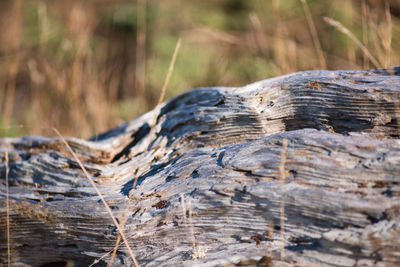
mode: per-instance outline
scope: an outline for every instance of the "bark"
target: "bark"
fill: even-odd
[[[141,266],[360,266],[394,266],[400,264],[400,145],[399,136],[400,100],[400,68],[387,70],[351,71],[308,71],[275,78],[236,88],[202,88],[190,91],[144,115],[90,140],[65,138],[96,183],[103,196],[124,228],[129,244]],[[11,263],[16,266],[45,266],[49,264],[73,263],[77,266],[86,266],[100,258],[96,266],[105,266],[110,260],[118,235],[118,231],[89,181],[60,138],[32,137],[0,139],[0,203],[0,264],[7,264],[6,205],[6,174],[8,170],[9,190]],[[120,244],[112,266],[132,266],[132,261],[124,244]],[[9,157],[8,168],[5,157],[7,152]],[[155,117],[156,126],[151,129]]]

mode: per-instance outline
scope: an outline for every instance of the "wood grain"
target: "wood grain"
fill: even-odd
[[[65,138],[95,181],[105,199],[120,222],[126,220],[125,232],[140,266],[395,266],[400,264],[400,145],[399,136],[400,100],[400,69],[396,67],[388,70],[350,71],[312,71],[296,73],[236,88],[215,87],[192,90],[144,115],[90,140]],[[9,184],[11,263],[16,266],[43,266],[50,263],[61,264],[72,263],[76,266],[86,266],[103,257],[95,266],[106,266],[111,257],[118,233],[97,194],[60,138],[30,137],[0,139],[1,178],[0,191],[0,264],[7,264],[5,153],[9,154]],[[112,266],[131,266],[132,262],[124,245],[120,245]],[[287,140],[284,162],[285,181],[280,180],[281,155],[283,140]],[[281,261],[281,222],[284,222],[284,257]],[[155,119],[156,125],[152,131],[149,127]],[[280,207],[284,199],[284,215]]]

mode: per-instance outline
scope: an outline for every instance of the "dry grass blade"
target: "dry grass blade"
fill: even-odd
[[[367,5],[366,0],[362,0],[362,17],[361,15],[362,20],[362,24],[363,40],[364,45],[367,45],[368,43],[367,27],[368,13],[368,9]],[[366,69],[368,68],[368,59],[364,53],[363,55],[363,68]]]
[[[115,256],[119,246],[119,244],[121,240],[121,235],[118,235],[116,243],[114,248],[109,262],[108,265],[109,266],[111,267],[113,263]]]
[[[387,23],[387,33],[385,37],[387,37],[382,40],[386,53],[385,54],[385,67],[389,67],[391,64],[391,54],[392,34],[392,22],[390,10],[390,6],[388,2],[386,0],[385,2],[385,12]]]
[[[6,212],[7,230],[7,252],[8,266],[10,266],[11,257],[10,244],[10,231],[9,208],[9,197],[8,184],[9,166],[8,161],[9,163],[8,152],[5,152],[5,158],[6,176]]]
[[[155,113],[153,121],[150,130],[147,141],[149,142],[152,135],[153,130],[157,122],[157,119],[160,112],[160,106],[164,99],[169,82],[173,72],[176,60],[181,44],[181,38],[179,38],[174,51],[169,67],[166,78],[163,85],[159,99],[157,105],[155,109]],[[134,188],[135,188],[137,183],[138,177],[137,175],[134,182],[133,187]]]
[[[351,33],[349,29],[348,29],[339,22],[333,19],[326,17],[324,17],[324,20],[330,25],[334,27],[349,37],[363,52],[374,65],[377,68],[381,68],[381,66],[378,62],[372,55],[369,51],[353,33]]]
[[[121,235],[119,234],[116,241],[110,260],[108,264],[108,266],[110,266],[111,267],[113,262],[118,248],[121,240]],[[128,217],[129,217],[127,212],[126,211],[125,216],[122,221],[121,224],[122,227],[125,227],[126,221],[127,223]]]
[[[306,0],[301,0],[305,15],[312,37],[313,42],[319,58],[320,66],[323,70],[327,68],[325,57],[323,52],[321,46],[316,28],[308,5]]]
[[[121,236],[136,267],[138,267],[139,266],[130,247],[126,237],[120,225],[113,214],[111,209],[98,189],[94,181],[91,177],[82,163],[69,145],[65,139],[59,132],[57,129],[53,128],[53,129],[60,138],[74,158],[77,162],[80,167],[100,198],[106,210],[109,214],[114,224],[117,228],[119,233]]]
[[[287,144],[288,145],[287,139],[283,139],[282,143],[281,158],[279,169],[280,173],[281,193],[280,214],[280,228],[281,242],[280,257],[281,261],[283,261],[285,256],[284,253],[285,242],[284,235],[284,222],[285,212],[284,207],[285,209],[285,203],[283,193],[283,187],[286,177],[285,169],[286,155]]]
[[[395,108],[397,112],[395,112],[397,121],[397,127],[399,137],[400,135],[400,106],[398,102],[396,100],[395,104]],[[400,100],[400,97],[398,93],[396,93],[393,95],[394,99],[399,100]]]
[[[5,91],[6,93],[5,99],[6,99],[3,112],[3,116],[4,124],[6,127],[10,124],[13,111],[15,102],[15,96],[17,77],[18,71],[19,73],[20,63],[19,54],[17,54],[14,59],[10,66],[9,71],[9,81]]]
[[[157,105],[158,106],[162,103],[165,97],[166,91],[167,88],[174,69],[175,64],[177,56],[178,53],[181,45],[181,39],[180,37],[176,45],[169,67],[166,78],[163,85],[159,99]],[[154,119],[152,126],[153,128],[156,123],[157,117],[158,116],[155,116]]]
[[[146,18],[147,0],[137,0],[138,7],[137,24],[137,34],[136,39],[137,37],[136,56],[136,89],[138,94],[142,96],[145,91],[146,81],[146,29],[147,27]]]
[[[190,230],[192,241],[192,247],[195,248],[196,246],[195,238],[194,233],[193,223],[192,218],[192,207],[191,200],[189,200],[189,218]]]
[[[250,13],[249,16],[250,22],[251,22],[254,29],[254,33],[256,42],[259,48],[263,55],[267,55],[268,51],[267,45],[268,43],[267,39],[263,30],[263,27],[259,18],[256,13]]]
[[[186,206],[184,196],[181,192],[180,196],[181,198],[181,203],[183,215],[184,223],[185,227],[188,223],[190,228],[190,233],[192,241],[192,246],[194,250],[196,247],[196,243],[194,233],[193,223],[192,218],[192,205],[190,199],[188,202],[188,209]],[[189,223],[187,220],[187,211],[189,214]],[[196,253],[195,250],[194,253]]]
[[[90,267],[94,266],[100,262],[100,260],[101,260],[111,253],[112,251],[112,250],[110,251],[102,256],[102,257],[99,258],[94,260],[88,267]]]
[[[6,127],[10,124],[12,115],[14,109],[17,85],[17,77],[20,70],[21,53],[16,53],[15,56],[11,57],[10,64],[8,71],[8,79],[7,84],[4,89],[5,93],[5,98],[4,107],[2,111],[2,117],[3,123]],[[18,0],[13,2],[12,13],[12,18],[8,26],[11,32],[14,32],[10,37],[11,50],[15,51],[19,49],[21,42],[22,18],[22,0]],[[11,51],[7,51],[7,53]]]
[[[181,203],[183,214],[184,222],[186,225],[186,207],[184,199],[184,195],[182,193],[180,195],[181,199]]]
[[[106,258],[108,255],[113,253],[114,249],[114,248],[110,250],[104,254],[99,258],[95,259],[88,267],[90,267],[94,266],[99,263],[102,259]],[[125,243],[123,242],[119,242],[123,244]],[[119,237],[121,236],[119,235],[118,235]],[[109,266],[111,265],[109,264],[108,264]]]

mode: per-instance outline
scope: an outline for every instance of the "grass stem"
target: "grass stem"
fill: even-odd
[[[176,60],[181,44],[182,39],[180,38],[179,38],[176,45],[171,61],[169,67],[161,92],[155,111],[154,117],[148,136],[147,142],[151,143],[150,142],[150,139],[152,135],[152,133],[157,122],[157,119],[161,110],[160,106],[164,99],[165,98],[166,90],[173,72]],[[134,181],[133,188],[135,188],[137,183],[138,177],[139,176],[136,176]]]
[[[285,201],[283,193],[283,187],[285,182],[286,176],[285,170],[286,154],[287,146],[288,144],[287,139],[283,139],[282,144],[281,155],[281,159],[279,168],[280,174],[281,192],[280,213],[280,235],[281,239],[280,260],[284,261],[285,256],[284,252],[285,248],[284,225],[285,215]]]
[[[56,134],[60,137],[62,141],[65,145],[82,170],[92,186],[93,187],[100,198],[106,210],[109,214],[112,219],[112,220],[123,240],[133,261],[135,266],[137,267],[139,266],[137,261],[130,247],[126,237],[122,228],[118,222],[113,214],[111,209],[107,203],[99,190],[96,185],[94,181],[89,174],[84,166],[65,139],[59,132],[57,129],[53,128]]]
[[[327,68],[327,66],[324,54],[322,50],[321,45],[315,25],[312,17],[311,12],[307,3],[307,0],[301,0],[305,15],[312,37],[315,49],[316,49],[319,60],[320,66],[323,70]]]
[[[12,265],[11,264],[11,258],[10,239],[10,221],[9,198],[9,188],[8,184],[9,168],[9,163],[8,152],[5,152],[5,157],[6,177],[6,211],[7,231],[7,258],[8,266]]]
[[[347,28],[340,23],[340,22],[330,18],[326,17],[324,17],[324,19],[327,23],[340,31],[351,39],[363,52],[373,64],[376,68],[380,68],[382,67],[379,63],[372,55],[369,51],[353,33]]]
[[[382,40],[385,50],[385,66],[383,67],[389,67],[391,64],[391,55],[392,35],[392,22],[390,10],[390,5],[388,1],[385,1],[385,12],[387,27],[385,38]]]

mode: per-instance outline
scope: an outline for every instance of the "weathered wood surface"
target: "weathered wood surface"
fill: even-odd
[[[227,265],[302,266],[395,266],[400,264],[400,149],[399,132],[400,104],[398,96],[400,89],[399,67],[388,70],[356,71],[317,71],[303,72],[263,81],[240,88],[206,88],[190,91],[165,104],[159,113],[155,110],[89,141],[67,138],[68,142],[92,176],[120,223],[126,220],[125,231],[140,266],[223,266]],[[11,239],[11,259],[15,266],[39,266],[47,263],[72,261],[77,266],[87,266],[113,249],[118,233],[94,190],[78,165],[59,138],[27,137],[0,140],[1,173],[0,196],[0,225],[1,229],[0,264],[7,264],[5,154],[9,154],[9,184]],[[125,246],[120,244],[113,266],[132,266]],[[282,145],[284,138],[288,143],[285,153],[284,171],[287,177],[283,182],[280,173]],[[284,219],[284,257],[281,261],[281,215]],[[111,257],[108,253],[96,266],[105,266]],[[154,116],[158,116],[156,127],[150,131]]]

